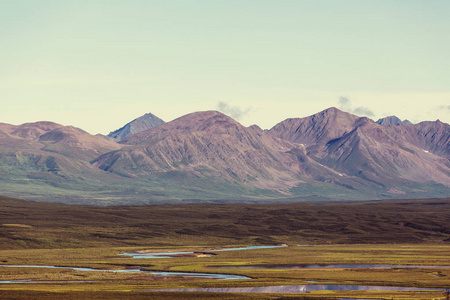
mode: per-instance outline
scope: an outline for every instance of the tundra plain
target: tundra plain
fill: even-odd
[[[450,268],[440,268],[450,265],[450,199],[407,200],[336,203],[238,204],[173,204],[134,206],[81,206],[27,201],[1,197],[0,256],[2,265],[48,265],[120,270],[137,266],[143,270],[235,274],[249,276],[249,280],[223,280],[133,273],[95,272],[61,269],[0,267],[0,280],[30,280],[23,283],[4,283],[0,285],[1,299],[212,299],[315,299],[361,298],[390,299],[447,299],[446,291],[450,285]],[[255,294],[250,293],[158,292],[150,291],[156,289],[279,286],[325,284],[417,287],[430,289],[430,292],[412,291],[322,291],[292,294],[274,293]],[[333,264],[349,263],[409,265],[427,265],[423,268],[303,269],[209,269],[210,265],[293,264]],[[281,248],[215,252],[216,255],[151,259],[135,259],[117,254],[133,251],[192,251],[208,253],[213,249],[243,246],[288,244]]]

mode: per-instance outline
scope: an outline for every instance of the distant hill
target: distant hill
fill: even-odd
[[[147,130],[165,123],[163,120],[150,113],[146,113],[146,114],[128,123],[121,128],[114,131],[108,134],[107,136],[119,141],[131,135]]]
[[[28,199],[71,203],[120,204],[133,204],[194,201],[206,202],[251,202],[316,200],[354,200],[396,198],[438,198],[450,195],[450,125],[438,121],[400,126],[379,124],[370,119],[341,111],[336,108],[330,108],[311,116],[284,120],[266,132],[255,126],[246,127],[229,117],[217,111],[194,112],[167,123],[149,114],[130,122],[116,136],[119,142],[115,142],[112,137],[94,136],[80,129],[49,122],[28,123],[18,126],[0,123],[0,194]],[[159,120],[154,124],[149,120]]]
[[[113,174],[107,174],[91,165],[90,161],[103,153],[118,150],[124,146],[98,136],[94,136],[80,129],[49,122],[35,122],[17,126],[6,124],[0,124],[0,193],[4,195],[13,195],[31,199],[51,201],[76,202],[86,198],[91,198],[98,190],[111,189],[105,186],[105,182],[117,180]]]
[[[381,118],[375,122],[378,124],[383,125],[394,125],[401,126],[408,125],[412,125],[411,121],[405,120],[402,121],[402,120],[395,116],[387,116],[389,117]]]
[[[62,155],[68,158],[74,158],[86,160],[92,159],[103,153],[121,148],[122,146],[114,142],[109,141],[99,136],[94,136],[78,128],[70,126],[64,126],[56,123],[48,122],[36,122],[34,123],[28,123],[17,126],[0,123],[0,150],[17,154],[17,150],[21,153],[28,153],[41,152],[48,155],[57,154]]]

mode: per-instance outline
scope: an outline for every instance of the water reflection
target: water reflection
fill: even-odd
[[[26,279],[24,280],[0,280],[0,284],[13,283],[25,283],[30,281],[30,279]]]
[[[374,268],[450,268],[450,266],[441,266],[419,265],[403,265],[381,264],[257,264],[255,265],[221,265],[209,266],[206,268],[215,269],[335,269]]]
[[[34,265],[0,265],[0,267],[21,268],[41,268],[64,269],[68,269],[80,271],[98,271],[120,273],[141,273],[150,274],[158,276],[171,276],[194,277],[198,277],[210,279],[252,279],[248,277],[240,275],[222,274],[199,273],[183,272],[170,272],[148,271],[142,270],[137,265],[135,268],[119,270],[94,269],[90,268],[70,267],[49,266]],[[12,282],[0,282],[1,283],[14,283]]]
[[[174,289],[145,290],[147,291],[184,292],[205,292],[228,293],[303,293],[315,291],[336,291],[340,290],[345,291],[446,291],[445,289],[433,288],[400,287],[388,286],[371,286],[349,285],[290,285],[288,286],[278,286],[256,287],[219,288],[196,288]]]
[[[132,256],[133,259],[138,259],[161,258],[165,258],[184,257],[201,256],[216,255],[213,253],[209,253],[212,252],[235,251],[245,250],[266,249],[274,248],[287,247],[287,245],[276,245],[274,246],[253,246],[233,248],[216,249],[210,250],[203,252],[185,251],[181,252],[154,252],[150,253],[140,252],[129,252],[118,254],[121,255]]]

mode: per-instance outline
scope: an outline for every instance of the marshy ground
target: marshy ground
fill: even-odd
[[[155,276],[151,274],[79,271],[66,269],[28,268],[12,268],[0,267],[0,280],[32,280],[25,283],[0,284],[0,299],[266,299],[323,299],[344,298],[407,299],[447,299],[444,290],[432,292],[382,291],[320,291],[303,294],[268,294],[173,292],[151,292],[152,289],[254,287],[265,286],[326,284],[417,287],[446,289],[450,288],[450,268],[438,268],[450,265],[450,200],[383,201],[345,204],[322,203],[318,205],[304,204],[197,204],[112,207],[74,206],[31,202],[5,198],[0,201],[1,224],[0,229],[0,265],[44,265],[86,267],[98,269],[124,269],[138,266],[144,270],[234,274],[248,276],[249,280],[220,280],[174,276]],[[282,269],[209,269],[213,265],[249,265],[254,264],[369,264],[426,265],[426,268],[396,268]],[[217,252],[211,256],[195,256],[152,259],[135,259],[117,254],[125,252],[146,250],[151,252],[192,251],[204,252],[215,248],[287,243],[288,247]],[[304,248],[297,245],[313,245]]]

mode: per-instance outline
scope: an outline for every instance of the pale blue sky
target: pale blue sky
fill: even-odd
[[[243,125],[257,124],[266,129],[289,117],[303,117],[332,106],[339,107],[343,97],[348,100],[343,108],[351,112],[364,112],[373,119],[392,114],[415,121],[440,119],[450,123],[450,1],[426,0],[353,1],[345,0],[278,1],[214,0],[195,1],[105,0],[0,0],[0,122],[18,124],[31,121],[48,120],[85,129],[91,133],[106,133],[149,111],[167,121],[190,112],[219,108],[238,117]]]

